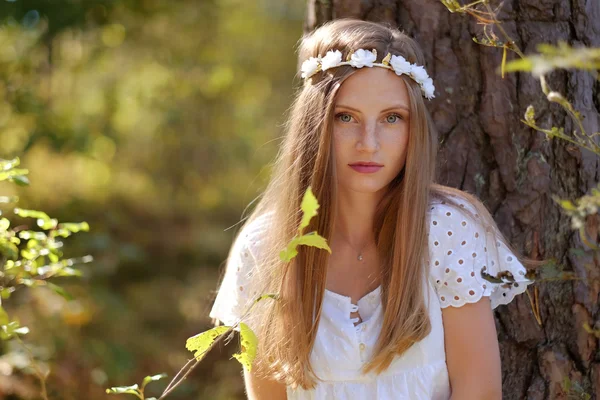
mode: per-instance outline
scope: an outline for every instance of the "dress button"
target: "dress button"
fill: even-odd
[[[365,349],[365,345],[364,343],[360,343],[359,347],[361,351]]]

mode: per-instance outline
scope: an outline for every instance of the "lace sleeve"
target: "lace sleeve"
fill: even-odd
[[[525,291],[527,286],[534,282],[524,277],[526,270],[513,253],[500,241],[495,241],[493,234],[488,233],[480,222],[473,219],[462,209],[449,204],[435,204],[431,213],[429,238],[431,274],[442,308],[450,306],[459,307],[467,303],[475,303],[484,296],[490,296],[492,310],[501,304],[508,304],[516,295]],[[482,270],[496,277],[501,270],[513,274],[515,283],[492,283],[482,277]],[[474,208],[468,208],[474,212]]]

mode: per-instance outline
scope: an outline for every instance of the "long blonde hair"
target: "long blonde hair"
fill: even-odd
[[[254,284],[270,293],[279,293],[278,301],[262,301],[256,312],[260,312],[261,322],[258,326],[259,350],[255,366],[267,376],[293,387],[313,388],[317,379],[309,360],[318,327],[324,294],[329,253],[313,247],[300,246],[298,255],[289,263],[280,262],[278,254],[297,232],[301,217],[300,202],[309,185],[320,204],[319,214],[314,218],[304,232],[316,231],[329,240],[331,236],[337,198],[331,127],[336,94],[341,84],[357,70],[349,66],[342,66],[314,75],[298,89],[285,126],[285,135],[273,167],[272,178],[245,222],[249,224],[264,213],[272,213],[268,234],[262,237],[258,274],[253,274]],[[494,221],[484,205],[474,197],[459,190],[434,183],[437,147],[437,134],[417,83],[405,76],[399,76],[407,85],[411,109],[410,130],[405,167],[390,184],[376,211],[374,234],[382,270],[382,288],[383,324],[373,357],[364,367],[364,372],[385,370],[396,356],[427,336],[431,329],[421,280],[428,272],[427,257],[428,251],[426,211],[433,197],[455,204],[451,196],[457,196],[472,204],[487,226],[495,227]],[[328,23],[301,38],[299,49],[300,61],[321,55],[332,49],[340,50],[344,56],[360,48],[377,50],[378,62],[389,52],[403,56],[411,63],[425,65],[424,57],[416,42],[392,26],[352,19],[340,19]],[[498,230],[494,229],[500,239],[508,245]]]

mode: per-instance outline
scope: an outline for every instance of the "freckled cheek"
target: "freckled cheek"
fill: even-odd
[[[380,136],[380,141],[381,145],[389,148],[393,148],[397,149],[406,147],[408,143],[408,133],[403,129],[390,129],[383,132]]]
[[[334,149],[343,153],[351,150],[355,144],[359,134],[355,132],[351,129],[340,129],[333,131],[333,145]]]
[[[337,128],[339,129],[334,128],[333,131],[334,138],[338,138],[340,140],[349,140],[354,138],[360,135],[360,128],[356,127],[345,127],[343,128]]]
[[[395,134],[384,135],[381,140],[380,144],[382,148],[387,155],[389,163],[394,166],[394,170],[395,169],[404,165],[408,146],[408,133],[404,132],[400,132],[396,131]]]

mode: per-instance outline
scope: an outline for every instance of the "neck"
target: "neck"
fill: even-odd
[[[339,235],[345,239],[349,244],[359,251],[364,248],[375,242],[373,231],[374,220],[376,208],[381,198],[380,193],[367,193],[348,190],[339,190],[338,194],[337,212],[335,216],[334,235]]]

